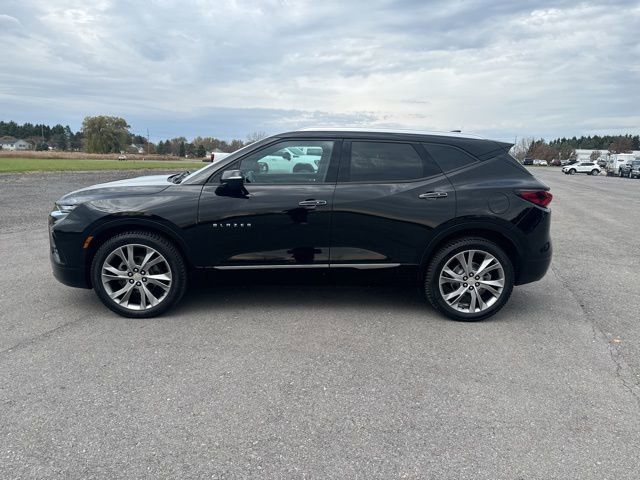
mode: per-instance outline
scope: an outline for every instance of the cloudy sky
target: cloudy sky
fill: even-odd
[[[217,0],[0,0],[0,39],[2,63],[0,70],[0,119],[65,124],[77,129],[85,115],[107,114],[125,117],[136,132],[150,131],[152,140],[176,136],[210,135],[223,138],[242,137],[255,130],[271,133],[308,126],[387,126],[435,130],[460,129],[506,140],[530,135],[549,137],[599,133],[637,133],[640,129],[640,1],[580,2],[575,1],[401,0],[334,1],[330,0]]]

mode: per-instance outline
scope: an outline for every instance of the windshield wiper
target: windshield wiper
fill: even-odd
[[[168,180],[175,184],[178,184],[192,172],[188,171],[189,170],[183,172],[172,175],[168,177]]]

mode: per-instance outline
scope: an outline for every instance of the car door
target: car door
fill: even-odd
[[[436,227],[446,221],[455,217],[455,192],[450,182],[440,169],[429,157],[421,145],[404,142],[353,139],[344,141],[339,176],[334,196],[332,226],[331,266],[356,266],[360,268],[371,268],[409,264],[417,264]]]
[[[201,240],[197,259],[200,264],[224,269],[315,266],[328,266],[329,257],[331,212],[341,142],[330,139],[301,139],[280,140],[247,155],[225,167],[225,171],[240,170],[245,178],[243,192],[231,191],[221,184],[222,172],[217,172],[203,188],[199,204],[197,237]],[[313,172],[295,172],[282,166],[282,162],[286,161],[281,154],[288,147],[316,147],[318,170]]]

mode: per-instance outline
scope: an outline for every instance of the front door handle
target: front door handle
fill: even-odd
[[[449,195],[445,192],[429,192],[421,194],[419,196],[420,199],[432,199],[445,198]]]
[[[327,205],[327,201],[321,200],[307,200],[299,202],[299,206],[306,207],[313,207]]]

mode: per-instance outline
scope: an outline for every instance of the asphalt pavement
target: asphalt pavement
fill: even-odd
[[[562,174],[550,166],[533,170],[554,192],[552,231],[555,252],[552,268],[542,281],[515,288],[510,302],[496,317],[480,323],[457,323],[436,314],[411,285],[399,281],[390,286],[334,278],[301,282],[298,276],[228,282],[213,279],[188,293],[181,305],[163,317],[150,320],[123,319],[104,308],[92,291],[67,288],[53,279],[48,260],[47,215],[54,200],[66,192],[91,184],[137,175],[133,172],[67,173],[0,175],[0,478],[282,478],[637,479],[640,450],[640,180]]]

